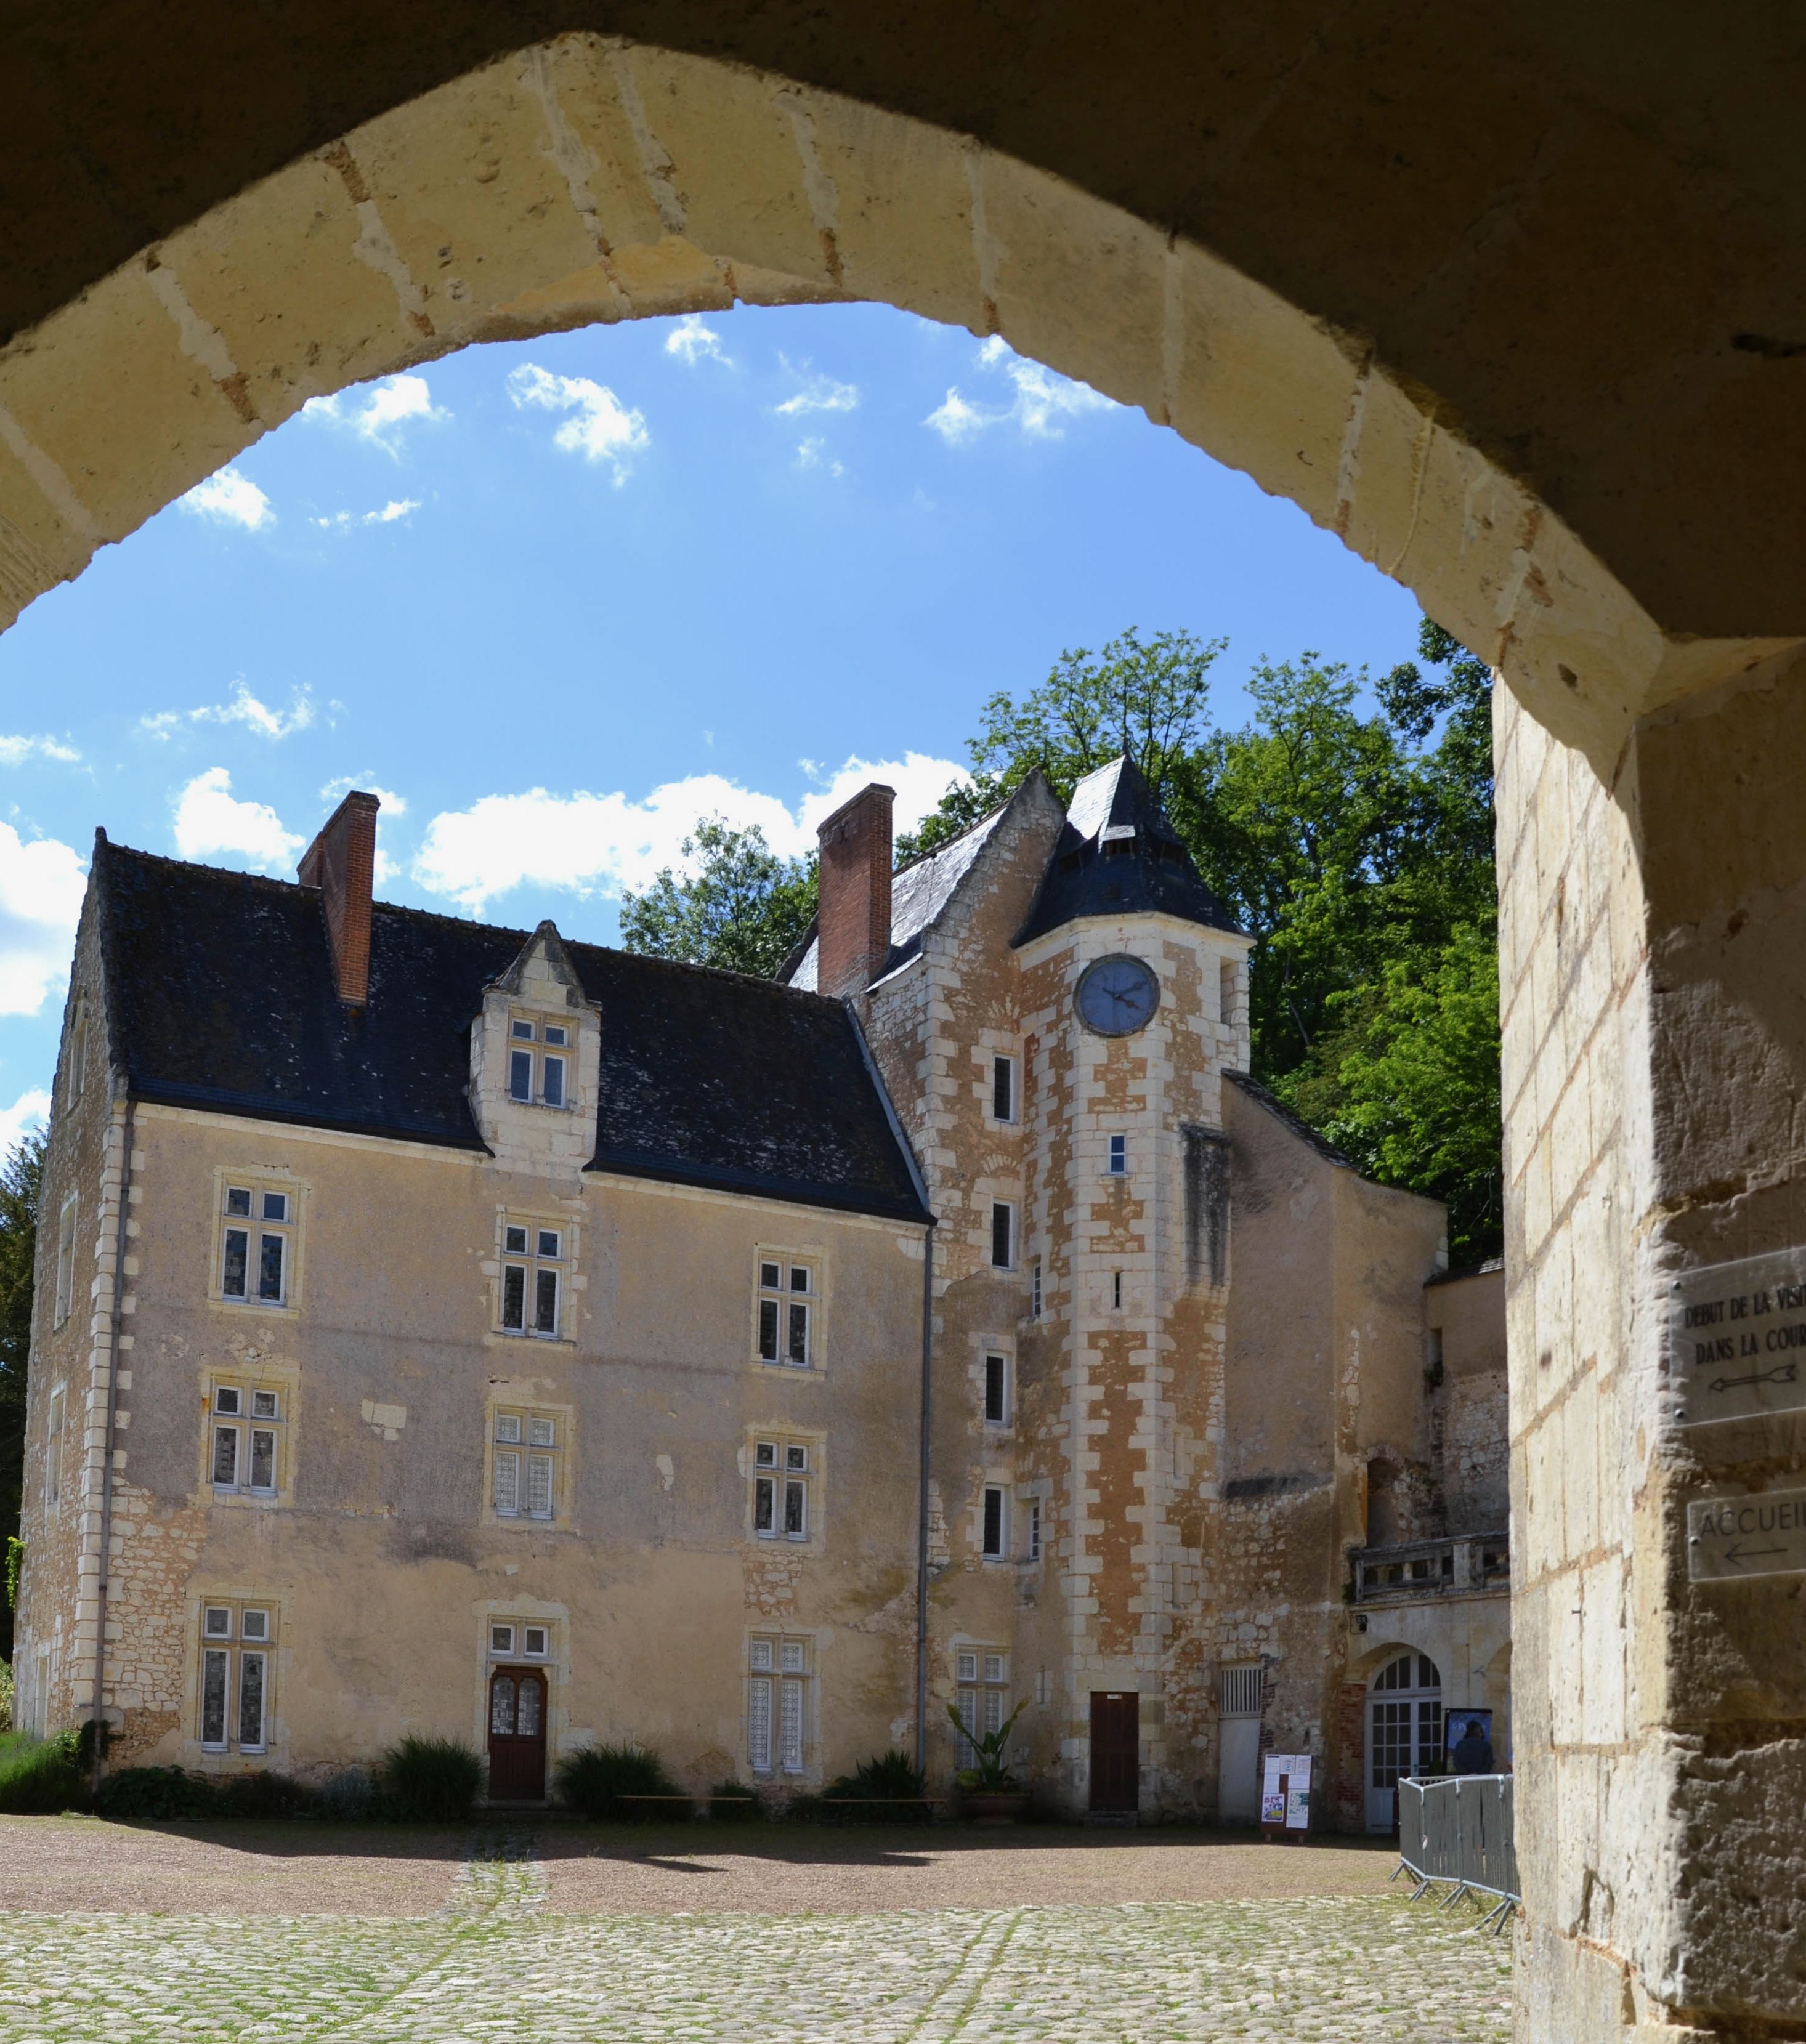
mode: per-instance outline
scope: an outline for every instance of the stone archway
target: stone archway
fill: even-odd
[[[1131,405],[1293,502],[1419,596],[1426,609],[1496,663],[1539,720],[1608,765],[1635,715],[1773,651],[1768,643],[1673,640],[1554,514],[1452,426],[1444,403],[1390,371],[1369,340],[1338,331],[1201,248],[974,140],[767,73],[594,35],[569,35],[499,58],[313,151],[138,252],[0,353],[0,622],[317,396],[481,340],[748,302],[876,299],[989,334]]]
[[[783,6],[756,10],[763,42],[708,15],[690,53],[567,27],[535,3],[509,14],[540,42],[494,56],[492,23],[447,0],[416,59],[402,5],[332,10],[332,62],[268,85],[287,143],[275,159],[225,131],[260,132],[256,64],[274,61],[226,0],[183,12],[102,8],[68,31],[113,86],[149,33],[158,76],[189,61],[229,168],[159,190],[163,156],[190,168],[209,152],[142,122],[110,156],[74,143],[45,170],[29,156],[44,109],[23,109],[0,149],[27,155],[8,196],[52,232],[3,283],[12,326],[0,358],[0,614],[7,618],[317,394],[479,340],[746,301],[878,299],[988,333],[1144,411],[1332,528],[1503,671],[1498,724],[1520,1778],[1528,1902],[1520,2034],[1552,2040],[1653,2031],[1712,2010],[1790,2023],[1800,2015],[1806,1927],[1751,1919],[1738,1897],[1796,1861],[1806,1703],[1788,1585],[1738,1585],[1735,1608],[1688,1586],[1678,1530],[1689,1488],[1769,1479],[1769,1467],[1676,1439],[1664,1394],[1661,1304],[1675,1271],[1793,1243],[1806,1152],[1790,1104],[1806,1093],[1806,840],[1793,776],[1806,736],[1798,632],[1797,208],[1806,181],[1750,139],[1795,133],[1785,64],[1758,79],[1760,33],[1724,22],[1705,66],[1695,23],[1676,42],[1643,10],[1620,29],[1654,85],[1645,105],[1574,48],[1544,17],[1497,65],[1544,110],[1485,133],[1476,79],[1451,62],[1460,133],[1427,148],[1412,207],[1374,206],[1372,165],[1398,160],[1390,134],[1301,159],[1297,187],[1270,205],[1242,171],[1293,75],[1339,33],[1326,6],[1292,50],[1233,44],[1169,64],[1163,35],[1055,8],[1001,118],[986,67],[1021,54],[973,42],[973,10],[919,6],[924,43],[834,23],[817,51]],[[1466,294],[1492,250],[1528,237],[1537,255],[1432,329],[1418,315],[1426,293]],[[1343,49],[1319,108],[1389,86]],[[1527,335],[1523,377],[1475,368],[1487,320],[1501,344]],[[1466,194],[1453,232],[1428,232],[1439,169]],[[655,38],[666,9],[647,1],[594,12]],[[1618,294],[1572,311],[1563,291],[1599,271]],[[1529,224],[1554,183],[1570,235]],[[1438,82],[1417,44],[1407,77],[1428,104]],[[1391,21],[1374,62],[1397,60],[1410,33]],[[343,132],[297,106],[317,84]],[[1594,10],[1577,33],[1609,44]],[[1021,109],[1050,80],[1046,116]]]

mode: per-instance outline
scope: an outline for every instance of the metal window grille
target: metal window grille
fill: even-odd
[[[1223,1667],[1220,1672],[1220,1715],[1225,1717],[1259,1717],[1263,1707],[1264,1669],[1260,1664]]]

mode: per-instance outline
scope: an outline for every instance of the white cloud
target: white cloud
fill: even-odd
[[[52,1104],[51,1095],[41,1088],[32,1088],[21,1093],[10,1107],[0,1108],[0,1157],[7,1156],[25,1135],[42,1128],[47,1123]]]
[[[279,741],[311,727],[317,715],[309,690],[296,690],[287,711],[273,709],[252,694],[241,678],[235,683],[232,699],[228,703],[199,706],[184,713],[169,711],[144,715],[138,721],[139,733],[164,742],[182,723],[240,724],[261,737]]]
[[[259,487],[232,466],[225,467],[191,489],[177,501],[184,511],[221,523],[233,524],[253,532],[276,521],[269,498]]]
[[[67,763],[79,763],[82,756],[78,750],[45,734],[30,736],[0,735],[0,766],[16,766],[38,759]]]
[[[685,316],[667,336],[665,343],[666,352],[681,359],[686,365],[694,366],[699,359],[713,359],[730,367],[736,366],[721,347],[720,334],[705,325],[699,313]]]
[[[340,530],[390,523],[406,518],[420,508],[421,500],[390,500],[380,509],[359,514],[347,510],[313,517],[311,522],[319,528]]]
[[[842,477],[845,472],[843,463],[826,451],[826,442],[820,437],[809,437],[799,443],[795,466],[802,470],[820,469],[837,478]]]
[[[53,839],[22,840],[12,826],[0,822],[0,1014],[32,1014],[38,1012],[52,987],[61,984],[66,976],[86,883],[83,863],[73,847]]]
[[[229,770],[222,766],[207,770],[187,784],[177,797],[174,830],[178,851],[183,859],[197,859],[221,855],[240,856],[256,867],[282,869],[291,868],[306,840],[285,830],[275,811],[269,805],[232,797]]]
[[[303,407],[301,417],[351,431],[363,440],[398,459],[405,430],[415,424],[438,425],[448,422],[453,415],[445,408],[434,406],[425,378],[403,372],[355,390],[313,398]]]
[[[1063,437],[1063,421],[1090,412],[1115,409],[1114,402],[1086,385],[1066,379],[1036,363],[1017,356],[999,336],[993,336],[982,344],[977,357],[982,369],[1002,371],[1014,388],[1011,401],[1005,405],[990,405],[966,399],[956,386],[949,389],[944,402],[923,421],[951,445],[959,445],[996,426],[1013,426],[1027,437],[1051,439]]]
[[[580,453],[591,463],[607,462],[612,466],[616,487],[624,482],[633,457],[644,451],[651,443],[642,413],[624,407],[610,390],[587,378],[569,378],[554,375],[534,364],[522,364],[510,373],[506,383],[513,404],[574,413],[556,428],[553,443],[563,451]]]
[[[376,796],[384,815],[398,816],[406,813],[407,802],[401,795],[381,787],[368,775],[344,775],[329,782],[320,790],[320,800],[334,806],[354,788]]]
[[[801,387],[790,398],[774,408],[779,415],[797,417],[815,412],[850,412],[857,407],[861,395],[857,386],[811,371],[806,364],[800,368],[781,356],[784,369],[801,379]]]
[[[416,882],[478,914],[494,899],[525,883],[564,889],[582,897],[642,889],[663,866],[682,867],[682,844],[702,819],[719,815],[740,828],[757,824],[774,851],[796,857],[814,847],[817,824],[870,780],[885,782],[897,790],[896,822],[900,831],[914,827],[963,771],[952,762],[913,752],[901,760],[870,762],[851,758],[830,776],[809,770],[820,785],[793,809],[777,797],[746,789],[717,774],[698,774],[663,785],[637,802],[621,793],[557,794],[540,787],[522,793],[483,797],[466,810],[442,813],[431,820],[412,870]]]

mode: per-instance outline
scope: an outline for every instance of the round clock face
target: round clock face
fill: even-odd
[[[1075,994],[1079,1019],[1093,1032],[1108,1036],[1127,1035],[1140,1029],[1151,1020],[1159,1003],[1159,982],[1152,970],[1142,960],[1125,954],[1096,960],[1082,974]]]

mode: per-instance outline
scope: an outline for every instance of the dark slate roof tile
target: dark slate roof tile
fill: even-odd
[[[1074,790],[1066,818],[1028,918],[1015,942],[1019,945],[1082,917],[1159,913],[1235,933],[1238,928],[1205,886],[1182,842],[1166,818],[1137,766],[1125,755],[1083,778]]]
[[[132,851],[98,840],[94,860],[113,1048],[139,1099],[471,1150],[482,1149],[468,1105],[469,1029],[488,984],[507,971],[527,933],[378,903],[373,911],[370,1003],[359,1011],[337,1000],[318,890]],[[900,1219],[928,1217],[851,1016],[840,1003],[757,979],[574,943],[569,956],[601,1017],[601,1078],[594,1168]]]

